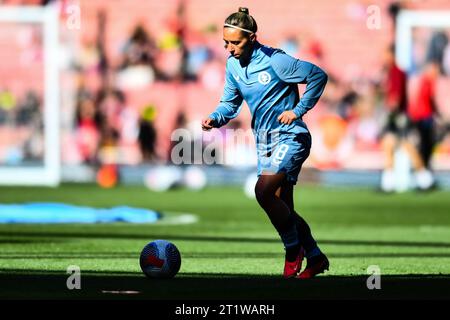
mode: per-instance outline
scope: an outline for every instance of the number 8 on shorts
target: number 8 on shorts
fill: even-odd
[[[275,154],[273,161],[272,159],[273,164],[278,165],[280,165],[286,154],[289,148],[289,145],[285,144],[281,144]]]

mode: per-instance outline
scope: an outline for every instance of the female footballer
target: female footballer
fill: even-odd
[[[255,187],[256,199],[267,215],[280,236],[285,248],[284,278],[308,279],[329,269],[328,258],[321,252],[306,221],[294,211],[293,188],[296,183],[302,165],[309,155],[311,146],[311,136],[306,125],[302,120],[303,115],[315,106],[323,91],[328,78],[325,72],[313,64],[293,58],[280,50],[260,44],[256,38],[257,24],[246,8],[239,8],[238,12],[231,14],[225,21],[223,29],[225,48],[230,54],[226,66],[226,78],[223,96],[215,111],[202,121],[202,129],[206,131],[223,126],[239,114],[243,100],[247,101],[252,117],[252,128],[255,135],[258,159],[258,180]],[[306,84],[305,92],[300,100],[297,83]],[[301,272],[302,259],[307,258],[306,268]]]

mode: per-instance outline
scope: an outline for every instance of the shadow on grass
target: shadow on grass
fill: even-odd
[[[155,234],[147,233],[143,234],[135,233],[131,234],[117,233],[113,233],[69,232],[52,232],[48,230],[44,232],[28,231],[13,231],[0,230],[0,237],[41,238],[46,240],[56,238],[62,239],[69,238],[92,239],[109,239],[132,240],[141,240],[150,241],[156,239],[165,239],[173,241],[179,240],[182,241],[233,242],[256,243],[280,243],[280,240],[275,238],[230,237],[201,236],[166,234]],[[450,242],[429,242],[407,241],[384,241],[362,240],[352,240],[318,239],[318,242],[323,245],[366,246],[366,245],[381,246],[410,247],[423,247],[446,248],[450,248]]]
[[[68,253],[48,252],[29,253],[27,252],[9,252],[5,253],[0,253],[0,260],[4,260],[25,259],[29,260],[52,259],[93,259],[98,260],[107,259],[138,259],[140,252],[94,252],[80,253],[82,252],[67,254]],[[362,253],[327,253],[328,258],[344,258],[349,259],[372,258],[450,258],[450,252],[446,253],[436,252],[385,253],[381,252],[370,253],[364,252]],[[199,253],[183,253],[181,258],[196,259],[265,259],[284,258],[284,254],[280,252],[276,253],[264,252],[203,252]]]
[[[32,239],[0,239],[0,245],[2,245],[7,244],[5,245],[14,244],[29,244],[48,243],[62,242],[65,240],[59,240],[56,238],[54,239],[40,239],[36,240]]]
[[[331,276],[321,275],[314,279],[308,280],[291,279],[287,280],[277,276],[237,274],[181,273],[172,279],[148,279],[142,273],[122,272],[81,272],[81,290],[67,290],[66,283],[69,275],[62,272],[38,271],[25,273],[21,270],[0,270],[0,299],[118,299],[183,300],[258,299],[281,300],[320,299],[450,299],[450,274],[442,275],[411,275],[381,276],[381,290],[368,290],[366,283],[368,275],[348,276]]]

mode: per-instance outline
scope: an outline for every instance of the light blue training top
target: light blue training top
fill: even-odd
[[[247,101],[252,117],[252,129],[258,140],[258,135],[263,131],[270,134],[276,132],[287,132],[295,134],[308,131],[306,124],[301,119],[304,114],[314,107],[324,90],[328,77],[326,73],[314,64],[294,58],[281,50],[262,45],[256,42],[248,65],[241,66],[239,59],[230,56],[227,61],[224,91],[219,104],[216,109],[209,117],[214,120],[214,125],[220,128],[238,115],[241,109],[243,100]],[[285,110],[293,110],[298,118],[289,125],[280,123],[277,118]],[[301,99],[299,99],[298,83],[306,84],[306,88]]]

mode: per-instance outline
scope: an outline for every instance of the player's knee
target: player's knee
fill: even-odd
[[[257,183],[255,186],[254,193],[255,191],[255,196],[258,203],[260,203],[260,202],[263,198],[263,192],[260,187],[259,187]]]
[[[261,183],[258,182],[255,186],[255,194],[257,202],[263,207],[267,205],[274,195],[274,191],[272,189],[274,188],[271,188],[265,184]]]

